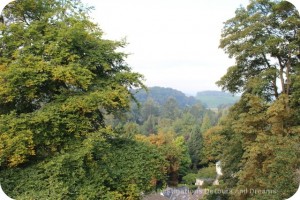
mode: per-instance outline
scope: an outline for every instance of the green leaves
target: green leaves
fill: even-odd
[[[33,133],[28,126],[29,126],[26,116],[21,116],[16,119],[16,113],[12,113],[9,115],[3,116],[2,114],[0,117],[0,138],[1,142],[0,147],[0,166],[7,165],[13,167],[18,165],[27,161],[29,157],[35,155],[34,143],[33,138]]]
[[[220,87],[222,87],[222,90],[227,90],[233,94],[241,92],[241,88],[244,84],[244,81],[240,78],[243,76],[241,67],[236,66],[232,66],[227,69],[227,73],[218,81],[215,83]]]
[[[149,191],[155,188],[158,182],[165,183],[165,172],[163,168],[165,161],[160,152],[152,146],[137,141],[118,139],[118,134],[105,124],[104,116],[108,114],[117,114],[128,110],[132,96],[129,89],[145,87],[142,82],[142,75],[132,72],[130,68],[124,61],[126,54],[116,50],[125,45],[125,41],[113,41],[102,39],[102,32],[87,16],[87,8],[83,7],[79,1],[68,1],[54,0],[40,1],[25,0],[12,3],[4,12],[4,24],[0,24],[0,141],[0,178],[1,185],[8,194],[14,198],[31,199],[137,199],[142,192]]]
[[[146,144],[150,144],[156,148],[161,153],[164,158],[164,164],[160,166],[162,171],[166,172],[169,177],[168,180],[168,184],[176,186],[178,183],[178,178],[186,174],[191,164],[191,161],[186,144],[185,144],[183,136],[175,137],[172,132],[163,133],[165,132],[160,132],[157,134],[152,134],[147,137],[143,135],[136,135],[136,140],[145,142]]]
[[[53,80],[60,82],[63,82],[70,87],[75,87],[73,88],[87,90],[89,86],[90,86],[92,81],[93,75],[89,70],[80,67],[80,66],[72,64],[71,64],[67,66],[57,66],[52,72]]]
[[[299,149],[297,143],[299,143],[299,138],[298,129],[299,123],[295,121],[294,114],[290,107],[289,98],[287,95],[281,94],[279,99],[271,103],[268,103],[257,96],[244,94],[239,102],[231,108],[228,116],[219,125],[208,130],[204,135],[204,147],[207,158],[221,159],[224,185],[221,187],[228,187],[237,190],[248,188],[270,189],[276,190],[276,194],[254,194],[248,193],[242,194],[243,198],[264,199],[269,198],[280,199],[289,197],[296,191],[298,184],[294,178],[296,169],[299,167]],[[232,198],[240,198],[232,193]]]
[[[300,152],[295,143],[299,143],[298,129],[299,125],[299,115],[296,114],[299,110],[297,78],[299,74],[299,30],[300,20],[299,13],[293,5],[286,1],[254,0],[245,8],[236,9],[235,17],[225,22],[220,45],[230,57],[234,57],[236,61],[235,65],[229,68],[227,72],[217,83],[223,90],[227,90],[233,93],[242,93],[242,98],[230,111],[228,115],[221,125],[208,130],[204,136],[204,145],[209,144],[213,137],[222,138],[218,140],[224,150],[217,153],[217,158],[222,159],[224,175],[223,179],[225,183],[224,187],[228,187],[238,190],[247,188],[272,189],[277,194],[252,194],[248,193],[237,195],[231,194],[232,198],[239,199],[280,199],[290,197],[296,190],[298,185],[293,177],[299,166],[299,157],[293,152]],[[214,151],[207,147],[208,156],[213,156]]]
[[[42,158],[67,149],[74,144],[81,142],[90,132],[94,132],[105,126],[103,114],[128,110],[131,96],[129,89],[143,87],[142,78],[140,74],[132,72],[124,61],[126,54],[115,51],[124,45],[123,41],[119,42],[102,39],[102,31],[88,19],[86,10],[79,1],[62,1],[58,0],[38,1],[27,0],[20,2],[13,2],[4,12],[4,22],[1,26],[0,33],[0,59],[2,63],[0,69],[0,114],[3,119],[10,118],[6,125],[0,125],[9,129],[2,133],[3,140],[2,151],[7,155],[0,165],[6,168],[6,162],[12,163],[10,156],[15,155],[21,156],[18,162],[14,161],[15,165],[30,161],[25,159],[32,155],[32,160],[35,156]],[[22,126],[15,130],[13,121],[17,122],[22,119]],[[25,153],[12,153],[11,144],[15,145],[15,150],[20,149]],[[31,151],[36,152],[34,156]]]
[[[161,168],[165,162],[162,156],[157,149],[144,143],[127,140],[114,139],[108,141],[103,138],[98,136],[100,135],[96,133],[87,137],[83,144],[79,144],[64,153],[56,155],[22,169],[17,168],[1,171],[0,176],[1,185],[8,194],[15,198],[62,199],[60,198],[77,199],[83,198],[86,199],[138,199],[142,191],[148,191],[155,189],[157,181],[164,181],[165,175]],[[108,132],[107,129],[102,131]]]
[[[269,101],[273,98],[278,98],[279,94],[279,87],[283,88],[282,93],[290,94],[290,81],[289,76],[294,73],[293,68],[299,63],[298,50],[300,38],[298,32],[300,23],[300,19],[297,9],[287,2],[282,2],[265,0],[263,1],[252,1],[247,8],[241,8],[237,9],[235,17],[225,22],[220,45],[230,57],[234,57],[236,61],[236,65],[228,70],[227,74],[222,77],[217,83],[223,90],[227,90],[233,93],[239,92],[243,92],[260,95]],[[278,85],[277,79],[279,76],[281,85]]]

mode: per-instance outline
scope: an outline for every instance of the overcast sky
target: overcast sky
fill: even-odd
[[[207,1],[201,0],[114,0],[82,0],[85,4],[96,7],[91,15],[105,33],[105,38],[109,39],[118,40],[125,38],[129,44],[123,51],[131,54],[126,60],[133,70],[144,75],[146,80],[145,82],[147,86],[156,86],[171,87],[182,91],[188,94],[194,94],[198,91],[209,90],[221,90],[214,84],[221,76],[225,74],[228,67],[234,64],[222,50],[218,49],[223,22],[234,16],[235,10],[241,5],[246,6],[249,0],[209,0]],[[3,2],[10,0],[0,0],[3,6]],[[300,0],[294,0],[290,2],[295,2]]]
[[[214,84],[222,75],[226,73],[226,69],[234,63],[222,50],[218,48],[223,22],[234,16],[235,9],[242,5],[247,5],[248,0],[228,0],[224,1],[216,0],[205,1],[195,0],[103,0],[96,1],[90,0],[82,0],[87,4],[95,7],[92,17],[98,23],[105,34],[105,38],[117,40],[125,38],[128,44],[124,51],[131,54],[126,60],[133,70],[144,75],[146,80],[145,82],[147,86],[156,86],[171,87],[189,94],[194,94],[198,91],[209,90],[221,90]]]

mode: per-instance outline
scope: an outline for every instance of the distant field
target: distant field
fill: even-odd
[[[218,91],[205,91],[201,92],[198,92],[196,96],[196,98],[202,102],[203,104],[209,108],[216,108],[222,105],[227,105],[236,103],[240,98],[239,96],[232,96],[232,94]]]

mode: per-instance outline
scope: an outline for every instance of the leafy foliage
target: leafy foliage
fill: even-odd
[[[124,61],[126,54],[116,51],[126,44],[122,41],[113,41],[102,39],[102,32],[97,25],[90,21],[87,14],[89,10],[78,1],[49,0],[45,1],[22,0],[11,3],[3,12],[3,18],[0,28],[0,60],[1,64],[0,71],[0,163],[1,185],[7,194],[13,198],[30,199],[138,199],[141,193],[155,189],[159,182],[162,186],[166,180],[164,171],[165,162],[164,157],[152,146],[129,139],[120,139],[119,132],[110,128],[106,123],[105,116],[123,113],[129,109],[132,95],[130,89],[144,87],[141,74],[132,72],[130,68]]]
[[[164,170],[165,162],[163,157],[156,148],[141,143],[128,140],[116,140],[106,141],[97,134],[92,135],[74,150],[62,154],[58,154],[41,162],[31,164],[25,168],[14,168],[1,171],[1,184],[5,192],[11,196],[18,199],[100,199],[138,199],[141,192],[150,191],[156,188],[156,183],[160,182],[164,183],[165,172]]]
[[[197,174],[197,177],[200,178],[208,178],[215,179],[216,177],[216,167],[214,165],[204,168],[200,169]]]
[[[160,132],[156,135],[153,134],[147,137],[142,135],[137,135],[136,138],[139,141],[143,141],[150,144],[155,145],[159,151],[160,152],[162,152],[167,163],[167,169],[166,167],[168,178],[168,184],[171,185],[176,186],[178,183],[178,179],[184,175],[188,172],[191,161],[189,156],[187,147],[182,136],[178,137],[175,137],[173,133],[164,133]]]
[[[206,159],[201,155],[203,150],[202,139],[202,134],[201,127],[205,130],[216,123],[219,117],[223,116],[222,109],[217,113],[207,109],[200,103],[190,106],[180,107],[176,99],[171,96],[162,106],[160,104],[150,97],[146,100],[138,105],[132,104],[131,110],[124,119],[119,118],[115,119],[110,118],[108,123],[114,127],[120,129],[121,132],[125,132],[122,136],[132,138],[133,135],[142,134],[148,136],[152,134],[167,133],[173,133],[177,136],[182,136],[186,145],[187,145],[189,154],[192,160],[192,164],[191,168],[196,171],[201,167],[200,161]]]
[[[299,184],[295,178],[296,172],[299,168],[299,125],[299,120],[297,112],[299,112],[298,99],[298,85],[295,81],[299,75],[299,30],[300,18],[296,8],[286,1],[252,0],[247,8],[238,8],[235,17],[225,22],[220,47],[224,48],[225,52],[236,59],[236,65],[230,68],[218,83],[222,88],[234,93],[243,92],[240,101],[231,108],[227,117],[223,118],[216,127],[210,129],[203,134],[205,154],[210,160],[222,160],[222,183],[218,188],[229,189],[236,191],[249,191],[247,192],[237,192],[225,195],[221,198],[238,199],[283,199],[292,196],[297,189]],[[251,189],[268,192],[258,193],[250,192]],[[216,195],[211,195],[212,199],[216,199]],[[278,78],[281,84],[277,84]]]
[[[1,27],[1,47],[0,58],[3,66],[0,75],[0,106],[2,122],[0,126],[2,143],[1,150],[1,167],[14,166],[25,163],[31,156],[40,157],[46,157],[56,152],[67,150],[73,141],[84,139],[89,132],[93,132],[104,126],[103,114],[112,113],[129,108],[130,94],[128,87],[138,87],[143,86],[140,79],[141,75],[131,72],[129,68],[124,61],[125,54],[116,52],[117,48],[122,47],[124,43],[101,39],[102,33],[96,25],[89,21],[85,13],[74,8],[81,5],[76,1],[49,1],[42,3],[44,1],[16,1],[4,11],[4,23]],[[18,135],[19,139],[14,136]]]
[[[300,26],[299,19],[299,14],[297,10],[293,5],[286,1],[254,0],[246,8],[242,7],[236,10],[236,16],[225,22],[220,45],[230,57],[234,57],[237,63],[228,69],[228,72],[216,83],[223,88],[233,93],[245,92],[259,95],[268,101],[274,98],[278,98],[280,93],[278,89],[282,89],[282,93],[289,94],[292,92],[291,83],[291,77],[295,73],[294,68],[299,65],[299,35],[298,31]],[[280,81],[280,86],[277,82],[278,77]]]
[[[194,173],[191,173],[187,174],[187,175],[183,177],[183,182],[188,185],[194,185],[197,177],[197,174]]]

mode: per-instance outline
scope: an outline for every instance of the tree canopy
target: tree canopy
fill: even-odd
[[[160,152],[151,146],[132,140],[120,139],[117,132],[107,125],[104,117],[109,114],[113,115],[128,110],[132,99],[131,89],[144,88],[141,75],[132,71],[125,61],[126,54],[118,50],[127,44],[123,41],[113,41],[102,38],[103,34],[100,28],[90,20],[88,15],[89,9],[83,6],[79,0],[17,0],[7,6],[3,12],[0,29],[0,175],[1,186],[8,195],[14,198],[69,199],[137,199],[142,192],[154,189],[159,181],[163,184],[165,180],[164,159]]]
[[[249,5],[245,9],[243,6],[236,10],[234,17],[226,21],[222,33],[222,38],[220,42],[220,47],[224,49],[229,56],[235,58],[236,64],[228,69],[227,73],[216,83],[224,89],[234,93],[247,92],[259,95],[267,99],[278,98],[280,93],[289,94],[293,92],[293,80],[299,65],[299,50],[300,38],[299,31],[300,25],[299,18],[299,14],[296,8],[290,3],[286,1],[255,0],[251,0]]]
[[[105,126],[103,115],[107,113],[112,113],[129,108],[131,94],[129,90],[133,87],[143,87],[140,74],[132,72],[130,68],[124,61],[126,54],[117,51],[117,49],[124,46],[124,42],[113,41],[102,39],[102,32],[97,25],[91,22],[87,15],[88,9],[83,7],[79,1],[65,1],[55,0],[41,1],[24,0],[26,1],[17,1],[7,6],[3,13],[3,22],[0,31],[1,35],[0,40],[1,47],[0,54],[1,65],[0,76],[0,90],[1,138],[2,144],[0,148],[1,154],[1,166],[16,166],[33,157],[41,157],[70,148],[67,141],[84,139],[89,132],[96,132]]]
[[[225,22],[220,43],[220,47],[237,61],[217,83],[223,89],[235,93],[242,93],[241,100],[231,108],[227,117],[222,118],[217,126],[210,129],[204,133],[204,153],[209,160],[221,160],[223,174],[222,178],[223,183],[219,187],[225,189],[230,189],[235,192],[222,198],[237,199],[282,199],[291,197],[297,190],[299,183],[296,177],[300,166],[299,159],[300,154],[298,145],[300,141],[299,132],[299,82],[300,73],[299,69],[300,65],[299,49],[300,41],[300,19],[299,14],[295,7],[287,1],[251,0],[247,7],[241,7],[236,10],[235,16]],[[268,192],[260,193],[251,193],[249,189],[254,189]],[[207,198],[216,199],[215,194]]]

